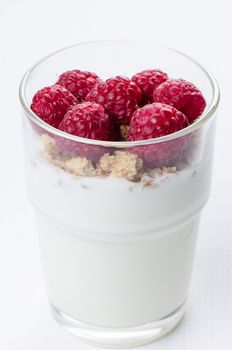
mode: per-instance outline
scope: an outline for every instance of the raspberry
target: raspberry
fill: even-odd
[[[153,101],[153,92],[158,86],[159,85],[168,79],[168,75],[160,70],[145,70],[136,74],[132,77],[132,81],[133,81],[138,85],[142,92],[142,98],[141,105],[144,105],[148,103],[152,103]]]
[[[193,84],[182,79],[178,79],[174,80],[170,79],[160,85],[154,90],[153,97],[154,102],[158,102],[165,103],[174,107],[186,115],[190,123],[194,121],[198,117],[201,115],[205,108],[206,102],[202,94],[198,88]]]
[[[89,102],[85,102],[75,106],[66,113],[60,125],[59,124],[59,129],[65,132],[84,138],[99,140],[111,140],[111,121],[109,117],[105,112],[103,107],[97,103]]]
[[[85,71],[75,70],[71,70],[73,71],[68,71],[60,75],[58,80],[57,83],[58,84],[64,87],[68,90],[75,96],[79,103],[84,101],[86,96],[92,89],[95,85],[101,81],[101,79],[94,73]]]
[[[57,85],[52,85],[54,86],[44,88],[38,91],[34,96],[32,101],[31,108],[36,115],[45,122],[57,129],[59,125],[68,109],[76,104],[77,104],[77,100],[68,90],[61,86]]]
[[[171,106],[161,103],[152,103],[154,104],[147,105],[141,108],[134,113],[129,127],[128,136],[128,140],[131,141],[149,139],[159,137],[173,133],[183,128],[188,126],[188,121],[185,115]]]
[[[152,103],[154,104],[147,105],[138,110],[134,113],[129,127],[128,136],[128,140],[131,141],[142,140],[155,138],[171,134],[188,126],[189,124],[187,117],[182,113],[171,106],[160,103]],[[176,159],[182,154],[186,144],[185,140],[181,138],[151,145],[134,147],[132,151],[138,154],[138,156],[142,158],[147,166],[153,167],[164,166],[171,166]]]
[[[67,133],[75,135],[83,138],[87,138],[97,140],[109,141],[114,139],[113,128],[112,120],[101,105],[91,102],[85,102],[75,106],[67,112],[59,126],[59,129]],[[93,160],[93,161],[97,161],[106,151],[104,147],[81,143],[74,141],[62,139],[57,140],[63,151]]]
[[[134,111],[138,109],[138,105],[141,99],[141,91],[137,85],[133,82],[127,78],[118,76],[117,77],[108,79],[104,82],[97,84],[86,97],[86,101],[94,101],[102,105],[105,109],[108,114],[113,117],[117,124],[129,124],[130,119]]]

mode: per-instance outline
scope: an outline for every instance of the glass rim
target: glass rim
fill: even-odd
[[[197,61],[184,53],[168,47],[149,42],[126,40],[96,40],[92,41],[89,41],[77,43],[52,52],[36,62],[25,72],[19,86],[19,98],[23,109],[29,118],[39,126],[52,134],[74,141],[81,143],[98,146],[121,148],[128,148],[138,146],[149,145],[173,140],[189,134],[198,129],[208,120],[212,117],[218,106],[220,98],[220,92],[218,84],[212,73]],[[213,96],[208,106],[198,119],[187,127],[174,133],[159,137],[150,139],[134,141],[106,141],[84,138],[64,132],[51,126],[38,117],[31,109],[26,97],[26,89],[28,81],[34,70],[41,64],[49,58],[65,51],[76,47],[90,44],[105,43],[115,43],[123,42],[121,43],[127,43],[151,45],[157,48],[164,49],[184,57],[200,68],[204,72],[210,83],[213,92]]]

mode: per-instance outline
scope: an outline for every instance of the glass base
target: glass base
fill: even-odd
[[[142,345],[153,341],[165,335],[174,329],[183,317],[184,313],[185,304],[183,304],[171,314],[161,320],[139,326],[128,328],[105,328],[89,325],[76,320],[66,315],[51,304],[50,303],[52,314],[55,319],[66,331],[91,344],[104,347],[119,348],[132,347]]]

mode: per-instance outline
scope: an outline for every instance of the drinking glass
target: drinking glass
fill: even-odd
[[[53,316],[68,331],[89,342],[104,346],[121,347],[140,345],[158,338],[171,331],[181,319],[184,313],[190,282],[201,213],[210,195],[216,110],[219,100],[219,89],[213,76],[197,62],[182,53],[152,44],[124,41],[97,41],[75,45],[56,52],[44,58],[30,68],[23,77],[20,87],[20,98],[23,111],[27,193],[34,207],[37,221],[41,257],[49,302]],[[130,76],[147,68],[158,68],[168,73],[171,78],[182,78],[192,82],[202,91],[207,103],[205,111],[193,124],[173,134],[154,139],[130,142],[111,142],[86,139],[65,133],[45,123],[34,114],[30,107],[33,95],[41,88],[55,83],[61,73],[68,70],[77,69],[95,72],[103,79],[119,75]]]

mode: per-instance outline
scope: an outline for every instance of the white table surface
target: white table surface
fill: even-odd
[[[84,344],[62,331],[52,319],[48,309],[40,265],[33,211],[31,206],[25,195],[24,186],[22,143],[20,109],[17,90],[20,79],[26,68],[40,57],[58,48],[81,41],[109,38],[134,39],[159,43],[187,52],[206,64],[212,70],[220,83],[222,95],[218,123],[216,149],[212,195],[203,215],[193,276],[186,316],[175,332],[155,343],[146,346],[140,349],[161,350],[232,350],[232,201],[231,197],[232,175],[232,52],[231,35],[232,29],[230,1],[177,0],[173,1],[92,0],[60,1],[0,0],[0,126],[1,161],[0,202],[0,350],[68,350],[77,349],[90,350],[94,348]]]

